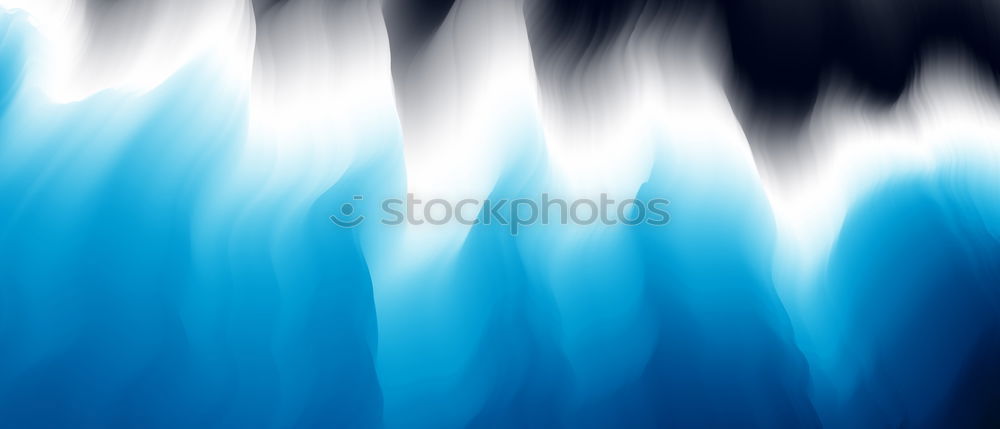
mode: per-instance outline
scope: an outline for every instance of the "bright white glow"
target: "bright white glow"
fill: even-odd
[[[237,85],[249,78],[250,63],[253,46],[253,17],[249,3],[241,0],[217,0],[213,1],[187,0],[164,2],[118,2],[90,14],[87,10],[87,2],[76,0],[0,0],[0,7],[26,12],[44,40],[42,47],[45,51],[36,53],[42,65],[32,72],[31,84],[39,87],[53,101],[63,103],[77,101],[106,89],[144,92],[153,89],[193,60],[208,60]]]
[[[1000,138],[1000,101],[984,95],[995,93],[982,73],[959,58],[931,57],[925,64],[915,83],[891,110],[881,112],[856,101],[839,96],[835,86],[823,97],[810,123],[805,143],[816,149],[816,159],[800,163],[800,170],[790,174],[781,175],[766,171],[764,184],[772,205],[779,236],[775,273],[780,285],[794,291],[796,286],[811,284],[826,262],[839,234],[846,215],[856,202],[888,180],[929,174],[964,161],[963,157],[976,157],[987,165],[1000,166],[1000,147],[994,145]]]
[[[398,101],[403,129],[408,192],[425,201],[439,197],[454,203],[467,198],[482,200],[488,196],[503,172],[520,167],[512,163],[540,138],[534,130],[537,107],[537,86],[521,1],[465,0],[451,11],[420,57],[407,72]],[[420,265],[459,249],[469,228],[461,225],[430,226],[430,224],[406,228],[398,252],[409,255],[408,264]]]
[[[261,176],[262,191],[305,205],[338,181],[346,169],[378,153],[367,135],[376,129],[392,138],[400,131],[404,142],[406,187],[420,199],[485,199],[506,175],[540,173],[550,193],[566,199],[591,198],[604,193],[617,200],[633,197],[655,169],[703,170],[683,177],[686,189],[715,192],[713,177],[751,170],[749,187],[764,191],[772,209],[778,236],[775,277],[786,290],[810,284],[823,267],[853,204],[889,178],[928,173],[974,159],[978,166],[1000,166],[1000,104],[982,74],[958,58],[931,57],[903,99],[889,111],[876,110],[838,85],[830,85],[797,143],[811,155],[788,168],[753,162],[747,142],[722,87],[728,70],[714,28],[692,20],[693,26],[678,25],[665,33],[642,23],[573,73],[540,82],[533,62],[522,1],[461,0],[400,79],[394,85],[387,33],[379,3],[362,1],[335,3],[307,0],[293,1],[254,17],[250,2],[244,0],[119,2],[89,13],[83,0],[0,0],[1,7],[26,11],[42,37],[43,54],[28,79],[58,103],[79,100],[105,89],[147,92],[193,61],[208,60],[237,85],[250,87],[250,134],[235,181]],[[393,254],[372,259],[386,267],[423,266],[461,249],[468,226],[400,228]],[[542,157],[537,167],[518,163]],[[766,146],[757,160],[769,159]]]
[[[246,151],[247,158],[260,157],[259,162],[270,167],[271,180],[268,185],[277,192],[301,192],[302,201],[311,201],[334,184],[351,164],[371,155],[383,142],[366,138],[366,133],[385,128],[395,120],[388,40],[380,8],[370,2],[347,2],[333,5],[316,1],[300,1],[269,10],[258,17],[257,38],[250,111],[250,144]]]

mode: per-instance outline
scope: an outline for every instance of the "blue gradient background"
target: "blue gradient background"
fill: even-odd
[[[106,91],[76,103],[54,105],[25,84],[32,29],[19,14],[0,15],[0,427],[817,427],[984,427],[1000,425],[1000,301],[1000,193],[996,165],[973,159],[929,174],[898,177],[882,184],[851,207],[824,273],[785,302],[773,279],[776,232],[768,201],[754,171],[721,155],[704,166],[662,152],[637,198],[670,197],[672,222],[667,227],[607,227],[582,236],[571,226],[531,227],[515,238],[502,226],[474,226],[458,253],[377,283],[369,258],[385,240],[384,226],[338,229],[327,220],[353,195],[380,196],[406,193],[399,125],[389,119],[366,134],[374,153],[354,163],[329,190],[296,189],[294,177],[275,187],[269,165],[242,160],[248,120],[246,93],[217,79],[209,63],[193,63],[151,92],[140,95]],[[549,187],[543,152],[524,148],[492,193],[493,199],[535,195]],[[538,139],[537,125],[528,120],[513,139]],[[305,168],[324,168],[325,159]]]

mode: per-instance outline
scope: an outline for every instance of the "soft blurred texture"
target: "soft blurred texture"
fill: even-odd
[[[966,0],[955,4],[979,39],[952,44],[915,36],[906,24],[940,10],[935,1],[916,2],[903,18],[845,0],[837,9],[851,25],[819,25],[810,0],[769,21],[759,17],[790,1],[698,4],[680,1],[413,0],[163,1],[0,0],[0,427],[900,427],[995,427],[1000,425],[1000,106],[993,69],[997,46],[975,22],[1000,23],[995,7]],[[532,225],[513,237],[505,225],[380,225],[379,201],[409,193],[424,200],[538,197],[670,199],[668,226]],[[848,31],[877,56],[907,46],[881,68],[824,41]],[[370,219],[355,229],[341,229],[328,220],[356,195],[365,197],[355,208]],[[814,42],[832,57],[781,60],[806,51]],[[874,36],[870,19],[889,23]]]

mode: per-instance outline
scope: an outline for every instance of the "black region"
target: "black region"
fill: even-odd
[[[716,17],[727,35],[733,69],[728,91],[745,128],[764,122],[770,127],[795,127],[809,116],[824,81],[834,75],[847,77],[869,101],[887,107],[897,100],[917,72],[922,54],[933,48],[960,49],[996,75],[1000,67],[1000,2],[981,0],[532,0],[525,2],[532,50],[538,72],[557,79],[604,50],[618,36],[632,30],[641,18],[645,25],[672,25],[682,11],[704,10]],[[454,0],[389,0],[385,8],[393,59],[393,74],[398,79],[455,5]]]

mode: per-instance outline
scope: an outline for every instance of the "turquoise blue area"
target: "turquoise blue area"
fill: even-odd
[[[108,90],[74,103],[54,104],[29,84],[32,29],[21,14],[2,14],[0,26],[0,427],[236,427],[988,427],[997,425],[1000,396],[1000,182],[988,159],[883,183],[851,207],[827,264],[801,303],[783,303],[774,285],[776,227],[756,172],[730,154],[692,160],[680,152],[659,153],[637,199],[669,198],[671,222],[663,227],[532,225],[513,237],[505,225],[476,225],[456,252],[389,279],[372,261],[392,243],[393,233],[373,221],[353,230],[336,227],[327,219],[355,195],[366,195],[357,212],[377,220],[378,199],[406,193],[402,140],[394,117],[374,122],[360,144],[371,149],[326,189],[312,190],[295,178],[275,182],[276,168],[266,160],[246,161],[254,147],[246,92],[225,82],[208,61],[192,62],[150,93]],[[489,198],[533,198],[554,187],[537,122],[522,117],[510,127],[513,155]],[[334,154],[302,167],[319,170],[346,164]]]

